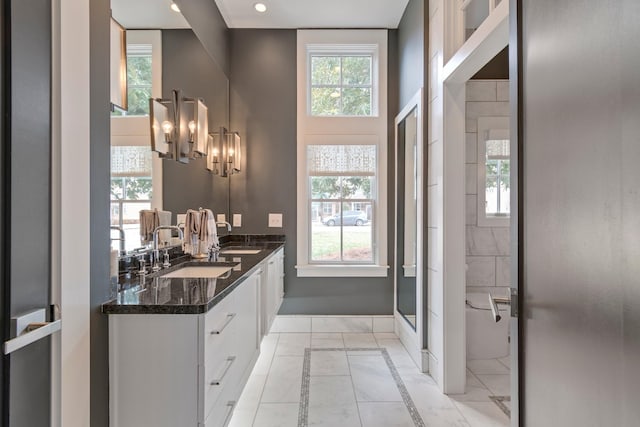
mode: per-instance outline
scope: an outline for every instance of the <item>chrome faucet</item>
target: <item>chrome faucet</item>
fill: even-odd
[[[225,226],[226,224],[227,229],[229,232],[232,231],[232,227],[231,224],[225,221],[219,221],[221,222],[216,222],[216,226]]]
[[[126,253],[125,246],[125,233],[123,228],[119,226],[112,225],[110,228],[111,230],[115,230],[119,231],[119,238],[111,238],[111,240],[118,240],[119,242],[119,246],[120,256],[122,256]]]
[[[164,230],[177,230],[181,241],[184,241],[184,234],[182,230],[178,226],[174,226],[168,225],[170,226],[159,226],[154,229],[153,236],[153,249],[154,263],[152,269],[154,271],[160,270],[159,259],[159,252],[158,241],[159,231]]]

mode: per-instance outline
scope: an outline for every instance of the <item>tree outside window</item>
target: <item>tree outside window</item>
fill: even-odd
[[[311,55],[311,78],[310,99],[312,116],[372,116],[372,55],[346,56],[331,56]]]

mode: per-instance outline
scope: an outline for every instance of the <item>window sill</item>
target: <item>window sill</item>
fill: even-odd
[[[295,267],[297,271],[297,277],[387,277],[389,268],[389,266],[371,265],[299,265]]]

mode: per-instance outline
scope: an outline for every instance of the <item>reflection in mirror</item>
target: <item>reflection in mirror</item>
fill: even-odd
[[[170,152],[161,121],[152,141],[149,124],[150,98],[171,98],[171,89],[181,89],[187,94],[203,98],[194,105],[199,122],[208,109],[207,125],[196,126],[193,137],[195,153],[204,153],[207,139],[206,130],[228,127],[228,78],[207,52],[181,14],[160,6],[156,0],[111,0],[112,14],[127,30],[127,45],[128,110],[115,109],[111,118],[111,203],[112,249],[118,249],[121,243],[119,229],[124,233],[126,251],[131,251],[142,246],[140,234],[140,210],[155,210],[167,212],[170,224],[175,225],[179,214],[184,214],[187,209],[210,208],[216,214],[228,214],[229,182],[206,171],[206,158],[197,158],[188,164],[180,164],[174,160],[164,159],[151,150]],[[160,218],[167,218],[167,214],[162,214]]]
[[[416,107],[397,123],[397,139],[396,143],[397,163],[397,174],[396,186],[397,202],[396,206],[397,210],[396,251],[396,276],[397,310],[409,323],[416,330],[417,288],[417,213],[418,166],[417,144],[418,112]]]

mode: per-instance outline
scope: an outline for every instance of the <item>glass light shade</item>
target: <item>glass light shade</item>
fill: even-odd
[[[159,153],[162,158],[172,158],[174,148],[172,144],[175,137],[175,128],[172,122],[169,107],[161,100],[152,98],[150,101],[150,122],[151,150]]]

